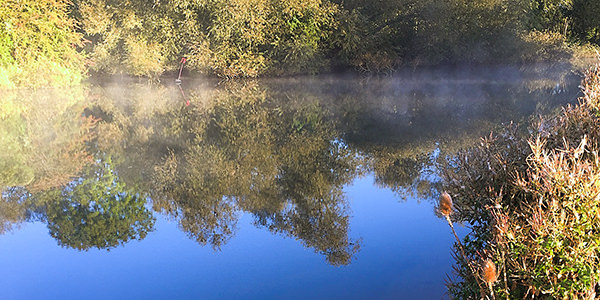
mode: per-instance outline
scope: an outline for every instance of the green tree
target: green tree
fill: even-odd
[[[573,30],[575,35],[582,40],[588,41],[596,44],[600,44],[600,4],[598,1],[584,0],[573,0],[573,9],[572,13],[573,23]]]
[[[570,25],[570,16],[572,8],[579,6],[572,0],[530,0],[527,17],[527,28],[530,29],[540,31],[546,31],[548,30],[565,34],[566,35]]]
[[[155,220],[151,211],[146,208],[146,199],[134,190],[121,183],[118,176],[112,171],[110,158],[88,166],[82,176],[71,183],[61,190],[51,190],[38,195],[34,201],[44,203],[42,217],[48,224],[50,235],[58,241],[59,245],[74,248],[80,250],[87,250],[94,247],[100,249],[109,249],[123,244],[131,240],[140,240],[145,238],[147,234],[153,230]]]
[[[252,77],[285,69],[292,73],[322,69],[329,34],[335,26],[334,15],[338,8],[327,1],[318,0],[287,2],[265,0],[205,1],[153,1],[130,0],[126,1],[104,0],[79,0],[77,4],[78,15],[84,32],[91,42],[89,49],[95,70],[111,73],[125,72],[133,75],[155,77],[167,70],[174,71],[181,56],[190,57],[188,66],[194,70],[229,77]]]
[[[155,77],[161,74],[169,63],[175,62],[179,51],[174,23],[177,19],[170,18],[172,11],[165,10],[166,5],[159,5],[159,1],[147,1],[129,0],[125,1],[107,0],[82,0],[77,2],[77,11],[83,31],[90,42],[86,47],[90,54],[92,70],[101,71],[109,73],[126,73],[137,76]]]

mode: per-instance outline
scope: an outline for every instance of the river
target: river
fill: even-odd
[[[557,113],[562,105],[577,102],[579,75],[559,66],[502,67],[411,70],[387,77],[339,76],[327,75],[223,82],[214,79],[184,78],[180,86],[168,77],[153,85],[130,78],[97,79],[77,88],[1,91],[0,114],[0,278],[1,299],[445,299],[445,281],[453,277],[452,235],[447,223],[433,212],[440,191],[439,168],[459,150],[467,148],[504,124],[515,122],[524,130],[539,115]],[[458,235],[465,236],[469,225],[457,225]]]

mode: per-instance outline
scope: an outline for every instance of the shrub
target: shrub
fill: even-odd
[[[549,61],[553,61],[557,62],[564,61],[568,61],[572,55],[572,51],[568,46],[566,38],[562,34],[554,32],[547,32],[533,31],[523,35],[523,48],[521,52],[521,60],[526,63],[528,62]]]
[[[597,44],[600,44],[600,2],[592,0],[573,0],[573,9],[572,13],[573,17],[573,32],[579,39]]]
[[[537,130],[528,139],[518,133],[514,126],[507,128],[500,134],[483,139],[479,146],[461,152],[447,164],[443,176],[447,191],[454,197],[456,205],[455,220],[468,223],[472,226],[472,231],[463,240],[467,261],[475,262],[490,259],[496,263],[500,276],[489,294],[512,298],[542,297],[580,299],[590,299],[595,295],[600,278],[598,253],[600,249],[600,164],[598,156],[598,148],[600,137],[600,114],[598,109],[600,104],[600,70],[596,67],[588,72],[583,83],[583,96],[578,105],[566,107],[561,115],[543,120],[537,126]],[[482,280],[472,275],[464,261],[456,268],[460,280],[449,284],[450,294],[457,298],[483,297],[486,292],[479,289],[478,284]]]
[[[176,70],[181,56],[187,56],[190,62],[188,67],[195,71],[227,77],[254,77],[265,74],[312,72],[323,69],[326,61],[325,55],[330,46],[327,41],[337,23],[334,18],[339,6],[320,0],[286,2],[267,0],[168,1],[151,3],[140,0],[119,1],[113,0],[80,0],[78,9],[83,29],[92,43],[88,48],[92,58],[94,70],[111,73],[123,72],[136,75],[159,75],[165,70]]]
[[[38,87],[43,86],[65,86],[79,83],[84,70],[83,57],[78,53],[76,47],[81,43],[81,35],[75,32],[75,22],[68,14],[70,2],[66,0],[27,0],[19,1],[9,0],[0,7],[0,20],[2,20],[0,34],[0,88],[8,88],[18,86]]]
[[[79,0],[76,13],[79,17],[82,29],[90,43],[84,48],[90,55],[91,70],[110,74],[123,73],[154,78],[160,75],[168,64],[174,69],[178,60],[177,53],[182,49],[178,45],[178,37],[176,31],[176,23],[177,19],[172,17],[175,8],[168,9],[165,5],[145,1]]]

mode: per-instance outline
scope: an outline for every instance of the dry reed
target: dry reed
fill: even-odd
[[[438,205],[438,210],[440,214],[444,216],[449,225],[454,236],[457,242],[457,244],[463,259],[468,266],[472,274],[476,280],[479,287],[482,295],[484,294],[483,289],[479,281],[475,271],[471,262],[465,253],[463,246],[454,228],[453,223],[450,218],[450,214],[452,213],[453,205],[452,197],[446,192],[443,192],[440,198]]]

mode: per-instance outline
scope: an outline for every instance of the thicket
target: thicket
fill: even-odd
[[[598,14],[589,14],[587,8],[596,4],[574,0],[525,0],[435,1],[431,0],[343,1],[314,0],[306,1],[245,0],[155,1],[78,0],[76,5],[78,18],[81,22],[83,31],[92,42],[89,46],[94,70],[111,73],[122,72],[137,75],[152,76],[177,69],[180,56],[188,57],[189,66],[193,71],[227,77],[244,77],[317,72],[330,69],[351,68],[373,72],[388,72],[404,65],[431,65],[443,63],[481,63],[520,62],[569,59],[571,53],[567,41],[596,41],[591,37],[600,24]]]
[[[429,65],[445,63],[488,63],[566,60],[571,56],[570,43],[598,43],[600,34],[600,4],[593,0],[482,0],[474,1],[394,0],[376,1],[354,0],[302,0],[287,1],[263,0],[172,0],[168,1],[122,0],[7,0],[0,10],[0,86],[41,86],[77,82],[84,69],[95,72],[113,74],[117,73],[156,78],[165,72],[173,72],[178,69],[181,57],[189,58],[187,68],[194,72],[227,77],[249,77],[316,72],[349,68],[373,72],[388,72],[405,65]],[[85,64],[81,56],[88,56]]]
[[[8,88],[20,86],[64,86],[77,83],[81,80],[85,67],[82,54],[77,49],[82,40],[82,34],[75,31],[76,20],[68,15],[71,10],[69,0],[4,0],[0,6],[0,88]]]
[[[91,42],[88,48],[93,63],[92,70],[112,73],[123,72],[135,75],[156,76],[167,70],[175,70],[182,56],[188,57],[189,67],[198,72],[229,77],[253,77],[268,73],[274,74],[318,71],[324,68],[331,57],[329,43],[338,23],[336,16],[340,11],[338,6],[327,1],[314,0],[304,1],[244,0],[212,0],[194,1],[186,0],[164,1],[127,0],[77,0],[77,11],[83,30]]]
[[[482,297],[519,299],[530,298],[573,299],[594,299],[600,290],[600,260],[598,256],[600,249],[600,160],[598,154],[600,146],[600,67],[597,66],[588,72],[582,84],[583,96],[577,106],[567,106],[557,117],[541,119],[528,140],[519,134],[514,126],[483,139],[478,146],[459,153],[445,168],[444,176],[445,187],[454,200],[455,209],[451,216],[456,221],[469,224],[471,231],[456,248],[464,248],[464,253],[457,252],[457,280],[449,285],[450,295],[455,298],[466,299]],[[493,276],[486,276],[481,267],[488,262],[496,267]]]

